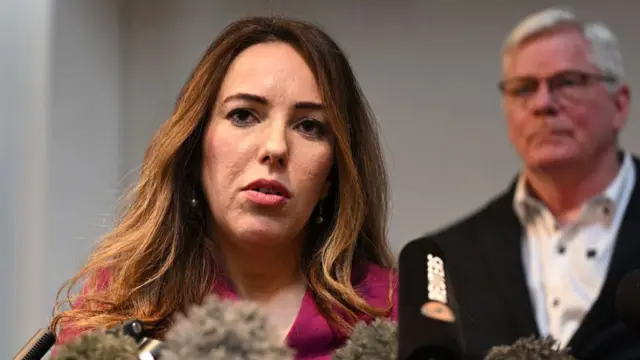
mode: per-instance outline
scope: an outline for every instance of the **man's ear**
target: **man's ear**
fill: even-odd
[[[614,101],[616,108],[618,112],[614,120],[614,127],[618,132],[622,130],[626,123],[630,110],[630,99],[631,95],[629,86],[623,84],[618,90],[614,96]]]

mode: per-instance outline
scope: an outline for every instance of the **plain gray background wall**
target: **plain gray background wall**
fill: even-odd
[[[357,75],[379,121],[392,187],[392,209],[389,238],[396,252],[408,241],[459,218],[504,189],[519,168],[519,161],[507,140],[496,84],[500,75],[499,50],[506,33],[527,13],[560,3],[542,0],[528,2],[496,1],[377,1],[147,0],[4,0],[0,2],[0,125],[0,144],[2,164],[0,222],[3,248],[0,252],[0,321],[0,358],[12,356],[34,331],[48,322],[56,290],[62,282],[77,271],[100,235],[107,231],[122,188],[134,180],[145,149],[154,131],[170,114],[180,88],[210,42],[231,20],[247,15],[272,14],[292,16],[317,23],[338,41],[350,58]],[[635,45],[640,27],[635,16],[640,10],[640,2],[564,1],[585,17],[603,20],[611,26],[621,42],[629,82],[640,89],[640,52]],[[624,147],[640,154],[639,102],[633,101],[632,115],[621,140]]]
[[[79,269],[98,236],[109,228],[122,174],[122,108],[120,102],[122,91],[122,35],[120,31],[123,10],[117,2],[96,0],[0,0],[0,129],[1,167],[0,230],[2,245],[0,255],[0,359],[10,359],[37,329],[46,325],[49,320],[56,293],[62,283]]]

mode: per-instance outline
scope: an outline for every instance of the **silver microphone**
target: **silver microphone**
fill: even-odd
[[[164,343],[160,341],[155,339],[143,338],[141,342],[139,343],[138,348],[138,358],[141,360],[157,360],[161,358],[161,351],[166,348]]]

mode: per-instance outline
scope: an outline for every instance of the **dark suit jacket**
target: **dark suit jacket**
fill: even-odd
[[[436,241],[443,248],[445,264],[458,303],[465,342],[469,359],[481,359],[492,346],[512,344],[519,338],[531,335],[539,336],[524,272],[521,253],[522,228],[512,205],[515,188],[515,182],[507,191],[497,196],[479,211],[445,229],[425,237]],[[637,175],[636,183],[619,231],[611,264],[601,293],[569,343],[575,357],[580,360],[623,360],[640,359],[640,334],[633,334],[617,318],[614,308],[616,289],[622,277],[629,272],[640,267],[640,162],[638,158],[634,158]]]

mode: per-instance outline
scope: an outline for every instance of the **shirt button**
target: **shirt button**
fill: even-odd
[[[564,254],[566,250],[565,246],[563,245],[559,245],[557,248],[558,253],[560,254]]]
[[[553,301],[552,305],[554,306],[552,307],[556,307],[558,306],[560,302],[558,298],[555,298]]]
[[[587,258],[593,258],[597,255],[597,251],[594,249],[588,249],[586,254]]]

